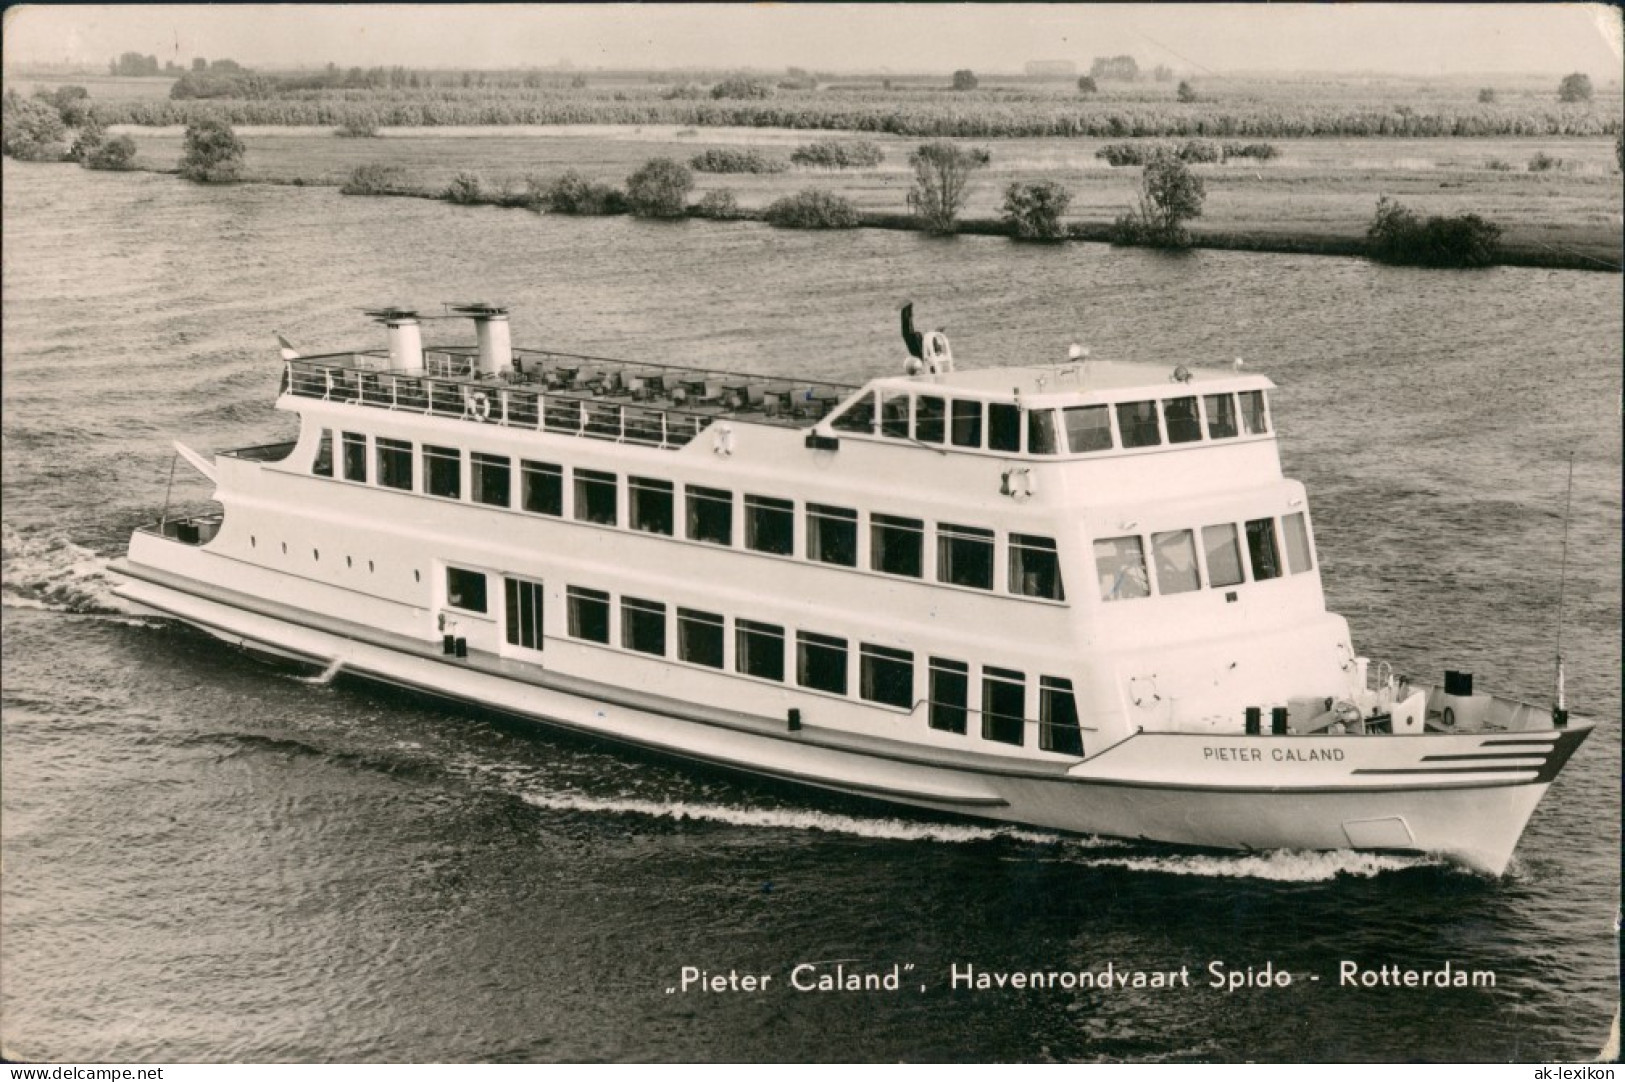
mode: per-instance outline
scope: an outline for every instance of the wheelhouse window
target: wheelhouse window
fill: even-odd
[[[1249,556],[1254,581],[1263,581],[1279,577],[1282,573],[1278,546],[1273,518],[1264,518],[1247,522],[1245,526]]]
[[[332,477],[334,473],[333,446],[332,431],[324,428],[321,433],[312,467],[312,473],[319,476]]]
[[[808,558],[815,561],[851,567],[855,567],[857,562],[857,515],[856,510],[812,503],[807,506]]]
[[[1294,575],[1312,570],[1313,565],[1305,515],[1302,511],[1285,516],[1282,521],[1284,526],[1288,569]]]
[[[475,502],[507,508],[511,505],[511,465],[509,457],[477,452],[471,452],[471,491]]]
[[[521,494],[523,511],[554,516],[563,516],[563,470],[557,465],[523,460],[521,474]]]
[[[1087,405],[1064,408],[1063,415],[1069,450],[1073,453],[1083,453],[1111,449],[1113,445],[1108,407],[1104,405]]]
[[[775,681],[783,681],[785,674],[785,633],[782,627],[739,618],[735,623],[735,670],[743,674]]]
[[[365,483],[367,479],[367,437],[363,434],[344,432],[342,436],[344,479]]]
[[[621,602],[622,646],[630,650],[663,656],[666,652],[666,606],[662,603],[625,596]]]
[[[447,605],[471,612],[484,613],[488,612],[486,575],[480,572],[447,566],[446,573]]]
[[[989,529],[940,523],[937,528],[937,577],[940,582],[992,591],[994,583],[994,532]]]
[[[873,513],[871,517],[871,569],[891,574],[920,578],[923,574],[923,524],[921,520]]]
[[[732,545],[733,496],[730,491],[690,485],[686,490],[687,516],[687,537],[691,540],[722,545]]]
[[[544,646],[543,613],[544,588],[541,583],[505,577],[505,637],[508,644],[540,651]]]
[[[885,437],[908,439],[910,432],[910,397],[907,393],[884,392],[881,399],[880,432]]]
[[[430,495],[452,499],[461,499],[461,450],[424,444],[423,448],[425,491]]]
[[[848,687],[847,666],[847,643],[844,639],[808,632],[797,632],[797,683],[803,687],[843,695],[847,694]]]
[[[414,488],[413,469],[413,446],[412,442],[379,437],[375,442],[376,478],[380,486],[409,491]]]
[[[1116,407],[1118,425],[1124,448],[1130,448],[1160,445],[1161,441],[1157,418],[1157,404],[1154,400],[1118,403]]]
[[[836,430],[855,433],[873,433],[875,417],[875,393],[872,391],[865,394],[831,420],[831,426]]]
[[[1043,750],[1072,755],[1083,755],[1080,725],[1071,680],[1045,676],[1040,679],[1040,745]]]
[[[1228,522],[1202,527],[1203,544],[1210,586],[1217,588],[1239,584],[1244,581],[1236,527]]]
[[[1249,435],[1261,435],[1268,433],[1268,420],[1264,391],[1248,391],[1238,393],[1243,431]]]
[[[943,397],[921,395],[915,399],[914,426],[914,438],[921,442],[936,444],[941,444],[946,437],[946,401]]]
[[[1168,399],[1163,402],[1163,415],[1169,443],[1173,444],[1200,441],[1202,437],[1201,426],[1197,410],[1197,400],[1195,396]]]
[[[1025,677],[1023,673],[991,667],[983,667],[982,735],[984,739],[1020,746],[1024,741]]]
[[[966,664],[952,660],[932,657],[929,664],[930,679],[929,696],[930,704],[929,727],[942,731],[963,734],[967,732],[969,670]]]
[[[631,476],[628,479],[629,527],[634,530],[670,536],[674,534],[675,510],[674,486],[672,482]]]
[[[1234,396],[1228,393],[1203,396],[1203,408],[1206,415],[1208,439],[1232,438],[1238,435],[1238,424]]]
[[[574,473],[574,513],[577,520],[596,524],[613,526],[617,524],[617,477],[615,473],[583,469],[576,469]]]
[[[1020,409],[1012,403],[988,403],[988,448],[995,451],[1016,452],[1020,450],[1021,425]]]
[[[952,405],[951,442],[956,446],[978,448],[982,446],[983,403],[979,401],[954,399]]]
[[[1194,591],[1200,588],[1200,575],[1198,570],[1194,535],[1189,529],[1152,534],[1152,546],[1158,593],[1165,595]]]
[[[868,701],[906,709],[913,706],[913,655],[909,652],[863,643],[860,647],[860,697]]]
[[[788,500],[746,494],[744,498],[745,530],[745,546],[754,551],[787,556],[794,554],[794,503]]]
[[[1019,595],[1060,601],[1065,599],[1056,545],[1053,539],[1034,535],[1011,534],[1009,544],[1009,592]]]
[[[1146,597],[1150,593],[1141,540],[1137,535],[1096,539],[1093,545],[1102,601],[1112,601]]]
[[[724,618],[719,615],[680,607],[677,611],[678,653],[680,659],[687,662],[719,669],[724,666]]]
[[[571,586],[567,590],[568,634],[574,638],[605,644],[610,642],[610,596],[607,592]]]
[[[1049,455],[1057,453],[1058,447],[1056,423],[1056,411],[1047,408],[1028,411],[1027,440],[1028,453],[1036,455]]]

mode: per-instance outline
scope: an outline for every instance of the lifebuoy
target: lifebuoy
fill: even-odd
[[[469,403],[470,411],[476,419],[483,422],[489,419],[490,413],[490,404],[488,396],[483,392],[475,392],[471,395]]]
[[[1456,721],[1455,710],[1448,706],[1444,708],[1441,717],[1441,723],[1446,728],[1454,728]]]

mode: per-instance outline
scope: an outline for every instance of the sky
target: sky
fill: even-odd
[[[846,4],[793,4],[299,5],[19,5],[6,10],[4,49],[6,65],[73,62],[100,65],[128,50],[187,65],[192,57],[229,58],[253,68],[396,65],[439,68],[519,68],[568,62],[579,68],[755,68],[777,72],[792,65],[825,72],[1018,72],[1028,60],[1072,60],[1085,72],[1094,56],[1131,54],[1144,66],[1167,64],[1184,75],[1236,71],[1363,71],[1421,75],[1586,72],[1605,82],[1621,76],[1621,12],[1607,4]]]

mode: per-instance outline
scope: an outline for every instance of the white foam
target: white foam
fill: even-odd
[[[1368,879],[1382,873],[1438,865],[1439,861],[1431,857],[1364,853],[1349,851],[1316,851],[1278,850],[1262,853],[1111,857],[1093,858],[1091,863],[1166,874],[1216,878],[1250,878],[1284,882],[1322,882],[1344,875]]]
[[[131,608],[112,592],[113,583],[107,572],[108,560],[81,546],[60,537],[25,537],[8,524],[0,524],[0,580],[0,601],[5,607],[88,614],[131,614]]]

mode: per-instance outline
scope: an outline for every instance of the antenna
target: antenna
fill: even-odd
[[[1566,568],[1574,462],[1574,452],[1570,450],[1569,463],[1563,522],[1563,535],[1560,566],[1560,587],[1556,639],[1555,702],[1552,711],[1553,725],[1558,728],[1566,726],[1568,713],[1566,709],[1564,667],[1562,648],[1562,637],[1566,588]]]

